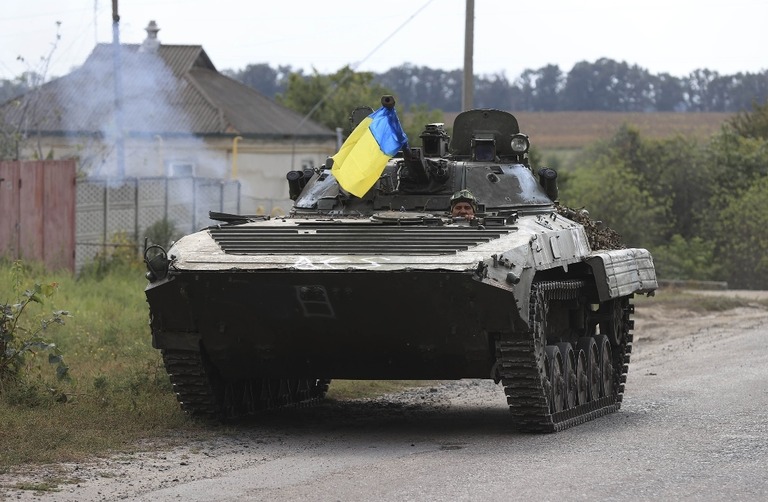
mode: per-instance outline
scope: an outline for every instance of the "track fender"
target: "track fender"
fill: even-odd
[[[584,259],[592,270],[599,296],[601,302],[635,293],[650,293],[658,287],[655,271],[651,254],[646,249],[634,248],[594,252]]]

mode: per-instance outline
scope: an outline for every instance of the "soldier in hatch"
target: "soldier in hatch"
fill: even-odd
[[[452,217],[463,217],[469,220],[473,219],[475,217],[475,213],[477,209],[477,203],[473,194],[468,189],[464,189],[454,193],[450,200]]]

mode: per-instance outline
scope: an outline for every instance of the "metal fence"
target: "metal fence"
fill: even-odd
[[[76,232],[75,267],[78,272],[84,264],[92,260],[99,254],[122,245],[143,245],[143,238],[148,227],[165,220],[171,223],[179,235],[191,233],[213,223],[208,217],[208,211],[240,213],[240,182],[192,177],[148,177],[146,178],[102,179],[89,178],[77,181],[76,206]],[[128,238],[121,241],[115,238],[121,234]]]

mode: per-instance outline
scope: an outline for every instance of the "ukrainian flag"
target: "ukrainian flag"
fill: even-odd
[[[332,173],[343,189],[359,197],[363,197],[379,178],[388,160],[396,154],[407,142],[407,138],[402,128],[394,108],[383,106],[361,121],[344,143],[338,153],[332,157],[333,161]]]

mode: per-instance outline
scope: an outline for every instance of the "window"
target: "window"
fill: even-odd
[[[190,177],[194,176],[194,163],[189,161],[172,161],[168,163],[167,175],[170,177]]]

